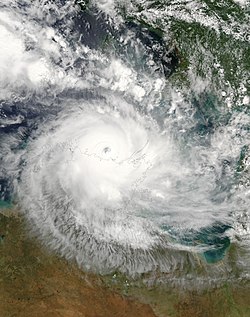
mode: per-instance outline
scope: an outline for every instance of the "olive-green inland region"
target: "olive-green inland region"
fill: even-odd
[[[216,92],[221,99],[230,109],[244,104],[243,100],[244,94],[250,92],[249,80],[250,62],[249,27],[250,20],[249,7],[243,8],[233,1],[191,1],[189,5],[184,1],[152,1],[132,0],[133,9],[132,11],[128,5],[128,9],[123,9],[125,19],[136,19],[164,31],[166,36],[172,38],[179,52],[180,63],[179,68],[170,79],[174,85],[183,88],[192,86],[192,78],[198,76],[209,85],[209,88]]]
[[[142,283],[129,283],[125,277],[120,276],[114,279],[114,275],[110,277],[98,276],[91,274],[86,274],[72,263],[61,259],[43,248],[39,242],[27,235],[25,221],[14,211],[5,209],[0,215],[0,317],[41,317],[45,316],[52,317],[76,317],[80,316],[89,317],[149,317],[153,316],[168,317],[250,317],[250,285],[246,283],[239,285],[225,284],[221,287],[216,287],[201,291],[186,291],[166,286],[146,286]]]

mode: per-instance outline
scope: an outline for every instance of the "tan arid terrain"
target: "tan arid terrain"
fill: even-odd
[[[7,317],[130,317],[151,317],[155,316],[172,317],[250,317],[250,297],[249,286],[239,287],[233,289],[227,286],[201,294],[193,292],[179,293],[175,290],[168,291],[157,288],[149,289],[145,287],[124,290],[123,285],[113,288],[106,278],[85,273],[72,264],[50,253],[42,248],[39,242],[29,237],[26,233],[24,221],[14,213],[5,210],[0,215],[0,317]]]

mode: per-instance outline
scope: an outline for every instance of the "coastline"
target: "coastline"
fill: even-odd
[[[48,316],[79,317],[83,316],[88,317],[120,317],[124,316],[133,317],[207,317],[250,317],[249,283],[238,285],[225,284],[219,287],[201,291],[182,290],[168,286],[136,286],[128,285],[123,279],[118,279],[113,284],[111,277],[85,273],[74,264],[67,261],[48,251],[37,241],[28,236],[24,219],[16,211],[1,209],[0,214],[0,233],[1,237],[0,250],[0,279],[1,283],[0,298],[0,307],[1,317],[17,316],[21,317]]]

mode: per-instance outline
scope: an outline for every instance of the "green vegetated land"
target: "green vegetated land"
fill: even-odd
[[[171,37],[178,49],[181,60],[178,71],[173,75],[174,83],[181,85],[189,83],[188,71],[209,81],[211,87],[219,92],[225,90],[228,94],[232,94],[233,103],[235,106],[243,103],[239,98],[243,84],[250,94],[250,82],[249,78],[250,64],[249,26],[250,20],[250,10],[242,8],[233,1],[221,1],[219,2],[206,0],[202,2],[202,7],[192,10],[192,6],[196,8],[195,3],[188,6],[182,1],[161,1],[132,1],[133,5],[134,11],[124,10],[125,16],[129,16],[130,19],[136,19],[157,29],[164,30],[167,36]],[[170,9],[177,11],[176,16],[167,15]],[[202,19],[191,18],[197,14],[201,15]],[[218,25],[214,25],[214,20]],[[182,18],[186,15],[188,18]]]

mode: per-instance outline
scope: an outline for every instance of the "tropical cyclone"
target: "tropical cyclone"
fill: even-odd
[[[74,254],[79,262],[86,267],[97,268],[102,272],[125,264],[128,256],[123,253],[130,252],[149,253],[152,248],[164,242],[158,221],[150,221],[146,218],[156,217],[148,205],[155,204],[155,210],[163,204],[166,190],[170,185],[171,178],[176,178],[172,171],[174,150],[170,138],[159,134],[153,121],[141,116],[128,104],[119,99],[119,107],[110,107],[98,100],[98,107],[91,103],[85,103],[83,111],[74,106],[74,113],[66,112],[48,127],[41,129],[38,136],[28,148],[25,163],[26,167],[22,175],[22,180],[18,188],[18,193],[23,209],[27,211],[27,217],[45,239],[53,248],[61,250],[63,254],[71,258]],[[138,266],[138,259],[134,258],[134,267]],[[123,267],[123,272],[129,268]]]

